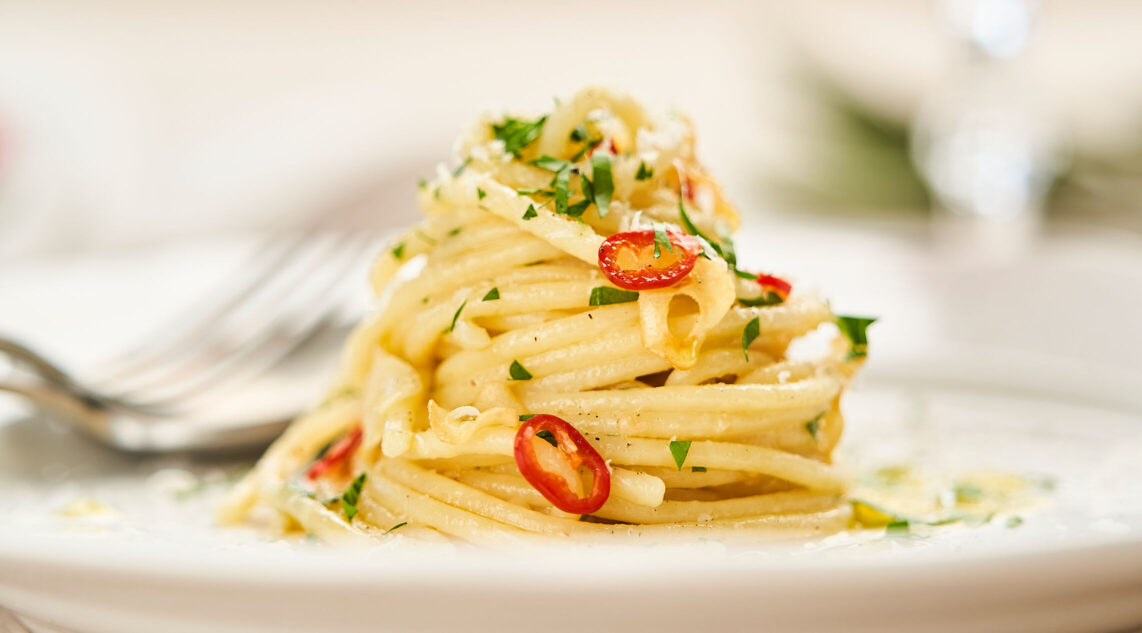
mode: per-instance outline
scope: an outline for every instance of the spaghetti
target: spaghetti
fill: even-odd
[[[355,330],[346,345],[343,371],[327,402],[292,423],[220,509],[224,521],[243,521],[260,512],[331,542],[369,541],[403,536],[503,546],[561,535],[589,541],[627,535],[648,539],[757,538],[778,534],[823,534],[847,526],[846,483],[829,459],[843,429],[839,400],[847,380],[864,360],[866,320],[834,316],[826,302],[781,278],[739,269],[731,237],[739,218],[721,189],[695,159],[691,124],[676,113],[650,111],[628,97],[600,89],[586,89],[539,118],[485,117],[459,140],[459,166],[419,188],[424,219],[378,257],[371,274],[379,309]],[[804,359],[789,353],[791,343],[816,330],[834,334],[826,352]]]

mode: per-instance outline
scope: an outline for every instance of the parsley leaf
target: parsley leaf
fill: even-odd
[[[589,306],[598,306],[630,302],[638,300],[639,292],[629,290],[621,289],[605,286],[600,286],[592,289],[590,295],[589,302]]]
[[[419,178],[421,179],[418,179],[417,184],[418,188],[423,189],[427,187],[427,180],[423,178]]]
[[[536,433],[536,437],[538,437],[544,440],[554,447],[558,447],[558,442],[554,435],[551,431],[547,430],[542,430]]]
[[[357,504],[367,475],[367,473],[362,472],[349,486],[344,492],[339,499],[346,516],[347,520],[351,522],[358,512]]]
[[[577,218],[582,216],[591,203],[590,199],[585,199],[567,207],[565,212],[568,216]]]
[[[609,206],[613,192],[613,175],[610,154],[601,152],[594,155],[591,160],[594,180],[591,186],[593,193],[591,197],[595,204],[600,218],[605,217],[609,211]]]
[[[818,434],[820,427],[820,422],[824,414],[819,414],[805,425],[806,429],[815,441],[818,440]]]
[[[448,232],[447,236],[452,237],[457,235],[462,231],[462,227],[456,227]]]
[[[541,132],[547,117],[543,116],[537,120],[531,121],[509,117],[499,124],[492,124],[493,133],[495,138],[504,142],[505,152],[512,154],[518,158],[522,149],[537,139]]]
[[[529,205],[522,217],[523,220],[529,220],[538,216],[535,208],[533,204],[529,204]]]
[[[865,357],[867,353],[868,342],[867,337],[867,328],[878,319],[874,317],[862,317],[842,315],[837,315],[836,320],[837,325],[841,332],[850,342],[851,348],[847,356],[848,360]]]
[[[703,255],[710,258],[705,249],[708,247],[720,256],[724,257],[721,247],[702,232],[692,221],[685,209],[682,197],[680,195],[679,200],[679,207],[680,217],[684,230],[689,234],[698,238],[703,247]]]
[[[405,242],[401,242],[391,249],[391,253],[395,259],[402,260],[405,247]]]
[[[537,414],[522,414],[520,415],[519,416],[519,421],[524,422],[530,419],[536,415]]]
[[[451,173],[454,178],[460,176],[470,163],[472,159],[468,157]]]
[[[669,252],[673,253],[674,250],[665,227],[662,223],[654,223],[654,236],[655,244],[653,254],[653,258],[658,259],[661,255],[661,250],[663,247]]]
[[[910,521],[904,519],[891,521],[887,524],[885,529],[887,534],[907,534],[910,530]]]
[[[782,304],[784,301],[780,295],[774,292],[764,291],[758,297],[750,298],[738,298],[737,301],[741,304],[748,307],[758,307],[778,305]]]
[[[445,331],[446,333],[453,332],[459,317],[467,302],[467,300],[464,300],[454,314],[450,324],[449,328]]]
[[[653,168],[648,167],[644,162],[640,161],[640,164],[635,176],[636,181],[642,181],[647,180],[653,177],[654,172]]]
[[[695,467],[691,467],[691,472],[698,473],[702,473],[707,472],[707,468],[706,467],[698,466],[693,466]]]
[[[406,521],[397,524],[384,531],[381,535],[386,535],[398,529],[407,525],[409,523]]]
[[[571,170],[570,167],[565,167],[556,172],[553,184],[555,191],[555,209],[556,213],[563,214],[568,212],[568,207],[570,194],[569,187],[570,174]]]
[[[558,172],[571,167],[571,163],[545,154],[545,155],[531,161],[530,164],[550,172]]]
[[[490,289],[482,299],[482,301],[491,301],[500,299],[500,295],[497,286]]]
[[[721,254],[733,270],[737,270],[736,264],[737,264],[735,247],[731,236],[726,228],[719,223],[718,230],[719,237],[721,241]]]
[[[759,279],[759,275],[755,274],[735,268],[734,273],[737,277],[749,280],[756,281]]]
[[[672,440],[669,444],[669,449],[678,469],[681,470],[690,449],[692,442],[688,440],[684,441],[676,441]]]
[[[569,137],[571,141],[576,143],[585,141],[588,137],[588,131],[585,125],[581,123],[572,130]]]
[[[486,196],[486,192],[481,188],[477,187],[477,192],[478,200],[483,200]]]
[[[522,381],[529,380],[533,377],[529,371],[520,364],[518,360],[513,360],[509,369],[509,374],[512,380]]]
[[[742,348],[747,362],[749,361],[748,348],[751,343],[760,336],[760,324],[759,317],[755,317],[747,323],[743,330],[742,337]]]

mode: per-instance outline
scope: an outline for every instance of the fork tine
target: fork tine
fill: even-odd
[[[330,321],[329,316],[338,310],[348,289],[364,285],[364,277],[352,273],[359,270],[364,255],[371,255],[377,241],[374,235],[352,237],[321,266],[311,268],[307,277],[302,282],[262,305],[245,322],[222,328],[221,338],[198,353],[185,358],[145,384],[138,386],[136,393],[125,393],[122,397],[137,401],[145,392],[151,405],[175,406],[181,401],[221,387],[230,387],[261,374],[298,347]],[[236,341],[231,337],[234,332],[243,333],[242,338]]]
[[[119,357],[118,368],[102,368],[90,377],[90,382],[107,390],[134,391],[185,358],[199,353],[227,330],[227,324],[242,318],[260,303],[272,300],[278,295],[303,282],[312,269],[331,254],[335,255],[343,236],[323,233],[316,238],[291,239],[279,253],[263,264],[257,274],[249,276],[251,283],[236,283],[229,287],[243,289],[244,293],[236,293],[222,302],[184,320],[181,326],[178,321],[165,324],[168,328],[177,328],[173,337],[170,330],[159,329],[152,334],[152,349],[142,348],[136,356],[124,355]]]
[[[293,232],[283,235],[275,234],[262,241],[251,254],[244,269],[248,272],[235,281],[231,281],[207,294],[208,299],[189,307],[198,314],[177,317],[172,321],[164,322],[139,339],[140,343],[103,362],[99,369],[100,379],[110,381],[126,379],[131,375],[147,369],[149,364],[177,353],[189,344],[197,341],[227,314],[241,307],[242,303],[250,298],[252,292],[272,281],[274,276],[280,274],[284,264],[297,257],[300,251],[313,247],[311,236],[301,232]],[[162,341],[157,347],[154,341]]]

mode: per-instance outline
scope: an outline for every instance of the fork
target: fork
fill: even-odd
[[[351,322],[345,306],[349,291],[364,285],[365,260],[379,248],[381,234],[370,232],[324,232],[314,235],[299,233],[273,237],[252,255],[242,274],[208,293],[208,297],[193,306],[189,315],[159,327],[136,346],[106,362],[88,378],[81,381],[25,345],[0,337],[0,356],[10,359],[13,371],[8,379],[0,378],[0,389],[26,398],[105,443],[119,449],[138,452],[239,449],[265,445],[298,410],[280,406],[252,415],[241,407],[241,390],[291,359],[325,349],[324,336],[341,332]]]

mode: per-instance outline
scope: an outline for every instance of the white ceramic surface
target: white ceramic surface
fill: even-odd
[[[130,461],[9,407],[0,418],[0,605],[62,630],[105,633],[285,632],[579,630],[586,628],[669,631],[1119,631],[1142,625],[1142,379],[1125,359],[1138,358],[1139,338],[1115,327],[1136,317],[1119,313],[1133,300],[1142,268],[1135,247],[1093,249],[1071,239],[1030,254],[1023,262],[991,264],[939,258],[897,235],[789,228],[789,242],[759,233],[745,257],[774,270],[797,270],[824,287],[840,311],[876,311],[885,317],[873,332],[873,362],[845,403],[848,419],[842,459],[854,472],[904,461],[938,477],[985,466],[1058,482],[1046,506],[1025,515],[1021,525],[950,526],[923,538],[888,538],[879,533],[844,534],[818,541],[728,548],[722,544],[572,548],[512,555],[396,542],[367,552],[339,552],[314,544],[266,543],[250,531],[215,528],[209,510],[244,460],[193,461],[173,456]],[[0,284],[0,303],[35,313],[76,291],[66,266],[29,267]],[[1103,265],[1085,304],[1059,306],[1059,295],[1035,286],[1079,277]],[[65,351],[81,339],[61,319],[23,332],[55,341]],[[960,286],[989,301],[964,311],[954,297]],[[0,316],[0,329],[21,329],[33,318]],[[205,251],[192,249],[169,270],[183,270]],[[40,290],[12,304],[16,287]],[[129,282],[129,266],[108,284]]]

